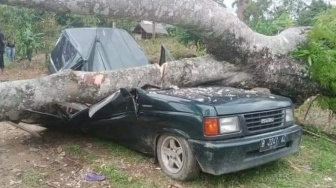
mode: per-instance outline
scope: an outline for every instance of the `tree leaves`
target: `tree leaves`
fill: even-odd
[[[308,37],[308,42],[304,45],[297,49],[293,54],[294,57],[302,59],[306,61],[309,67],[309,71],[312,79],[316,80],[320,85],[326,89],[326,93],[323,94],[330,96],[321,98],[320,102],[322,106],[326,106],[336,112],[336,98],[333,97],[336,96],[336,29],[336,9],[330,9],[316,17],[314,25]]]

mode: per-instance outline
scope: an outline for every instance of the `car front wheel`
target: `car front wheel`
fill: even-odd
[[[172,135],[168,135],[162,135],[159,139],[157,145],[157,155],[159,164],[161,168],[167,175],[173,179],[178,180],[185,181],[193,179],[197,177],[200,173],[200,169],[196,159],[192,152],[187,140],[179,136]]]

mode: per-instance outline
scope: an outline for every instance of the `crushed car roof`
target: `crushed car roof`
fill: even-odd
[[[238,99],[247,98],[265,98],[277,100],[280,99],[284,99],[284,97],[274,95],[267,93],[259,92],[251,90],[238,89],[230,87],[196,87],[194,88],[185,88],[165,90],[150,90],[149,93],[154,93],[166,95],[183,98],[197,101],[210,104],[219,104],[234,101]]]

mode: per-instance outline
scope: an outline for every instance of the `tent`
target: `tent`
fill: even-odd
[[[54,73],[64,69],[70,69],[84,71],[98,71],[122,69],[133,67],[146,65],[149,64],[149,60],[137,43],[134,40],[125,30],[112,28],[73,28],[71,29],[67,29],[62,31],[60,38],[59,38],[53,51],[51,52],[49,68],[50,72]]]

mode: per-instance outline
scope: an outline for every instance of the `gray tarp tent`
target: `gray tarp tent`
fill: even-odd
[[[149,64],[149,60],[137,43],[134,40],[125,30],[112,28],[73,28],[64,30],[63,29],[61,36],[57,42],[55,47],[51,54],[49,70],[53,73],[63,69],[71,69],[85,71],[99,71],[121,69]]]

